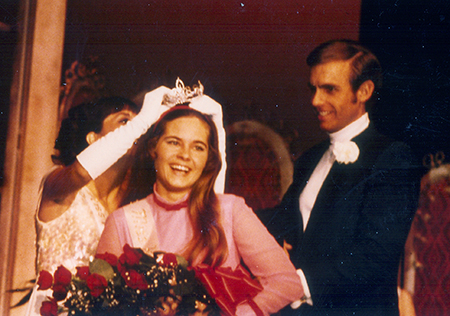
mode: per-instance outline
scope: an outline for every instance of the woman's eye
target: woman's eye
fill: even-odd
[[[120,121],[120,124],[124,125],[130,120],[128,119],[124,119]]]
[[[202,146],[195,146],[194,149],[198,151],[203,151],[206,149]]]

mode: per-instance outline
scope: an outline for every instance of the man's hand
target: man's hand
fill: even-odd
[[[290,244],[285,241],[287,240],[283,240],[283,248],[288,257],[290,257],[289,252],[293,248],[291,244],[290,246]]]

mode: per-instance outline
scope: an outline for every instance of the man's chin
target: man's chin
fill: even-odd
[[[331,125],[324,122],[321,122],[320,125],[320,129],[324,131],[324,132],[331,133],[335,132],[336,131],[334,126]]]

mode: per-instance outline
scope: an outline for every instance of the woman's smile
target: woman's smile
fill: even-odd
[[[171,166],[173,170],[178,171],[185,172],[185,173],[189,172],[190,169],[187,167],[180,165],[173,165]]]

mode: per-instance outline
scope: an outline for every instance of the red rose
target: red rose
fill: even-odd
[[[57,301],[61,301],[65,299],[67,295],[68,292],[67,287],[61,284],[54,284],[53,289],[53,296]]]
[[[173,267],[177,266],[177,258],[175,254],[169,253],[165,253],[159,263],[161,266],[170,267],[168,266]]]
[[[107,252],[103,254],[98,254],[97,253],[96,258],[101,259],[107,262],[113,267],[117,265],[117,256],[113,255],[115,254],[111,254]]]
[[[133,266],[139,264],[139,262],[142,256],[143,255],[136,250],[129,246],[129,244],[125,244],[123,248],[124,252],[120,257],[119,260],[123,265],[125,263],[131,266]]]
[[[62,265],[58,267],[54,274],[54,282],[55,284],[59,284],[65,287],[69,285],[71,281],[72,277],[72,275],[70,271]]]
[[[76,267],[77,271],[76,276],[82,280],[86,280],[87,278],[90,274],[89,268],[88,266],[85,266],[81,267]]]
[[[120,257],[117,263],[117,268],[120,274],[122,274],[126,272],[127,271],[127,267],[123,264],[125,263],[122,263]]]
[[[126,284],[133,289],[145,290],[148,289],[148,284],[144,276],[136,271],[134,270],[130,270],[128,271],[122,275],[125,280]]]
[[[43,316],[57,316],[58,314],[58,308],[56,300],[52,299],[49,301],[43,301],[40,310],[40,314]]]
[[[39,286],[38,290],[46,290],[50,288],[51,288],[53,282],[53,278],[51,274],[47,271],[45,270],[41,270],[39,276],[37,283]]]
[[[107,286],[107,281],[102,275],[95,273],[92,274],[87,277],[86,282],[88,287],[89,287],[91,294],[95,297],[97,297],[101,295],[104,291]]]

